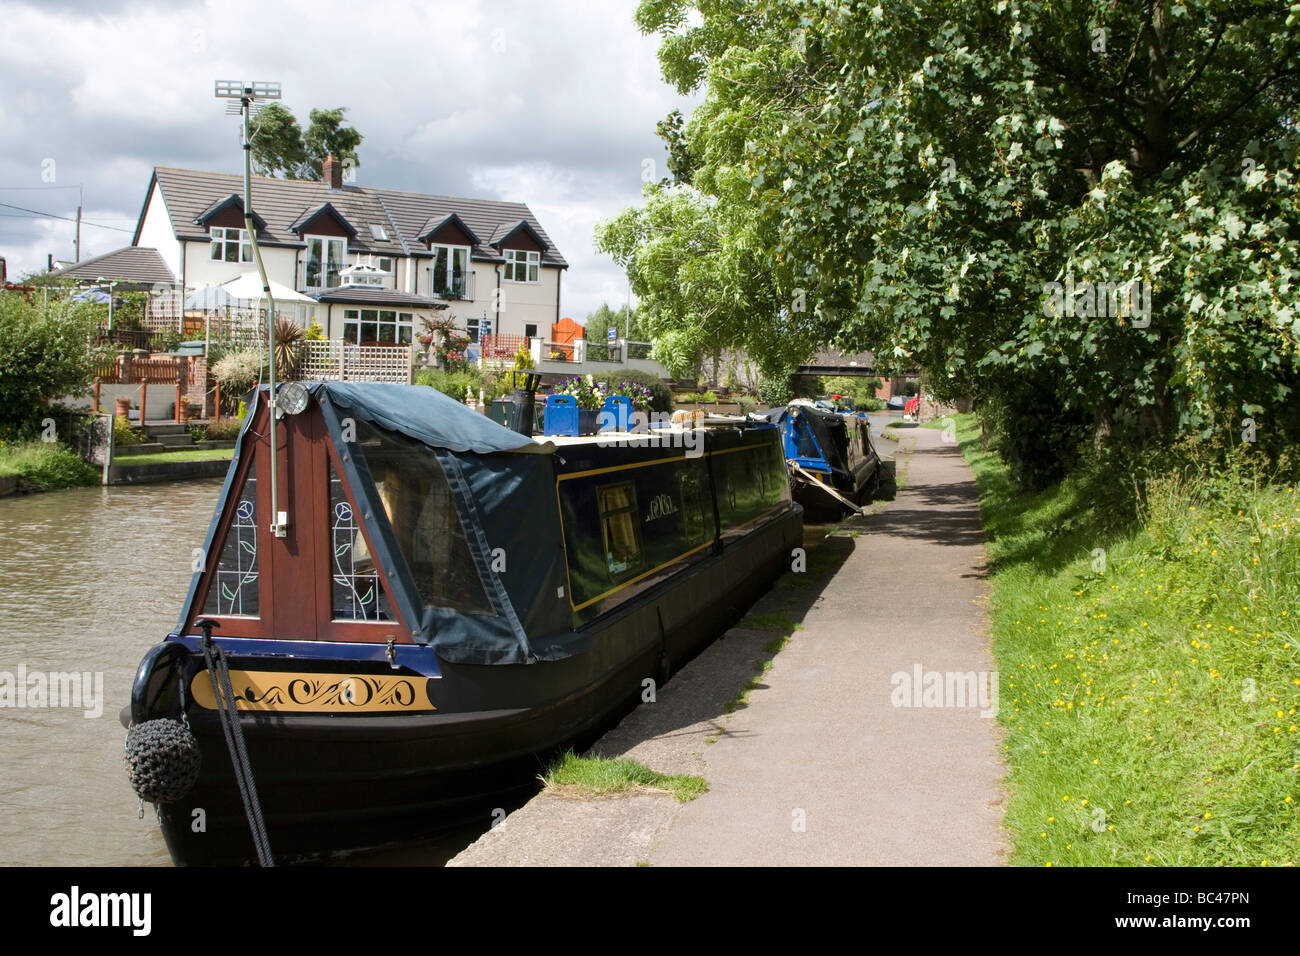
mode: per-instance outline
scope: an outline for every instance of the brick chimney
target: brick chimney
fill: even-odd
[[[322,180],[330,189],[337,190],[342,188],[343,169],[341,164],[331,155],[327,155],[322,166]]]

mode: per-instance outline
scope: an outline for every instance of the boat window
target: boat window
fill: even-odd
[[[235,512],[228,529],[215,572],[204,604],[203,613],[211,615],[255,617],[259,616],[258,563],[258,550],[255,465],[255,459],[250,467],[235,507]]]
[[[812,433],[810,422],[805,415],[796,420],[795,428],[797,445],[796,449],[798,457],[807,458],[819,458],[823,456]]]
[[[703,538],[705,523],[698,476],[692,474],[681,475],[680,480],[683,528],[687,542],[695,542]]]
[[[332,602],[332,619],[339,620],[394,621],[378,571],[342,483],[331,461],[329,468],[330,488],[330,507]]]
[[[611,578],[617,580],[630,574],[639,564],[641,549],[639,520],[634,483],[628,482],[597,488],[607,566]]]
[[[435,452],[422,444],[359,421],[356,434],[391,529],[416,584],[422,604],[473,613],[494,614],[479,577],[451,490]]]

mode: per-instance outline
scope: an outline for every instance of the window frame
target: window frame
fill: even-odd
[[[495,320],[493,316],[471,316],[466,318],[466,331],[470,344],[480,345],[484,336],[494,334]]]
[[[644,548],[639,503],[635,481],[619,481],[596,486],[596,501],[602,535],[602,548],[606,555],[605,566],[611,582],[618,584],[637,575],[643,562]],[[629,556],[625,567],[616,571],[609,564],[608,557],[611,553],[609,523],[611,518],[616,518],[625,514],[630,516],[630,525],[635,543],[635,552]],[[630,504],[607,509],[605,499],[607,494],[612,494],[626,488],[630,493]]]
[[[247,229],[243,228],[214,226],[209,228],[210,242],[210,261],[236,263],[253,262],[251,238]],[[226,258],[226,250],[232,246],[236,247],[238,257],[234,259]],[[232,238],[231,233],[235,234]]]
[[[343,330],[343,341],[347,344],[358,346],[365,344],[398,345],[411,345],[413,340],[414,313],[388,309],[354,307],[344,309]],[[361,331],[367,325],[372,325],[376,330],[376,340],[361,341]],[[390,341],[379,338],[381,328],[386,325],[392,325],[394,329],[394,339]],[[348,332],[349,324],[355,327],[355,337],[349,339]],[[404,341],[400,334],[404,328],[408,334]],[[383,318],[385,314],[392,316],[391,320]]]
[[[472,267],[471,260],[471,247],[463,245],[443,244],[430,244],[430,251],[435,255],[430,267],[430,286],[433,294],[460,299],[468,299]],[[456,290],[453,282],[454,266],[457,252],[464,252],[461,288]],[[438,258],[440,252],[446,252],[445,274],[441,285],[438,279]]]
[[[342,285],[341,272],[348,267],[348,242],[346,237],[314,235],[308,235],[304,237],[306,244],[303,265],[303,288],[338,288]],[[310,275],[312,256],[312,247],[315,242],[321,242],[321,255],[318,268],[324,272],[324,282],[315,284],[310,281]],[[332,274],[333,282],[329,281],[331,277],[328,252],[330,243],[341,243],[342,251],[338,261],[338,269]]]
[[[503,276],[504,281],[514,282],[526,284],[540,284],[541,253],[537,251],[517,249],[505,249],[504,253],[506,261]],[[515,278],[521,271],[525,278]]]

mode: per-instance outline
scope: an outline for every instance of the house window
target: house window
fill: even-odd
[[[524,333],[527,338],[536,338],[538,334],[538,326],[534,323],[526,323],[524,329],[525,329]]]
[[[412,339],[413,313],[388,310],[358,309],[344,309],[343,340],[351,344],[364,344],[379,343],[409,345]]]
[[[248,231],[244,229],[213,227],[211,230],[210,259],[215,261],[236,262],[251,262],[253,259],[251,242]]]
[[[506,261],[504,278],[508,281],[536,283],[539,277],[540,253],[535,251],[517,250],[505,250]]]
[[[394,260],[390,257],[379,257],[376,261],[376,265],[381,271],[390,274],[394,274]]]
[[[491,335],[493,331],[493,320],[485,315],[478,317],[469,317],[466,323],[470,344],[480,344],[483,335]]]
[[[628,482],[597,488],[598,502],[606,554],[605,560],[610,577],[616,581],[630,575],[638,567],[641,551],[640,526],[634,483]]]
[[[468,299],[468,269],[469,247],[435,246],[431,248],[435,256],[431,271],[431,286],[434,293],[449,298]]]
[[[340,285],[340,274],[344,266],[346,254],[346,240],[342,238],[307,237],[307,243],[304,284],[308,288],[323,287],[332,288]]]

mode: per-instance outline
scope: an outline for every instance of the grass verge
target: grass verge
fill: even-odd
[[[707,782],[702,777],[690,775],[668,775],[657,772],[632,759],[613,759],[598,757],[580,757],[570,750],[555,760],[541,778],[547,789],[583,797],[601,796],[630,791],[658,791],[671,793],[679,802],[689,802],[708,790]]]
[[[234,449],[196,449],[183,451],[124,456],[114,459],[114,465],[119,466],[151,464],[174,462],[206,461],[211,460],[228,460],[232,458]]]
[[[41,491],[98,484],[101,478],[101,471],[83,462],[77,454],[57,442],[32,441],[28,442],[0,444],[0,476],[17,476],[21,483]]]
[[[1022,493],[997,455],[981,448],[976,417],[959,415],[958,441],[977,478],[993,570],[990,618],[998,669],[1009,797],[1005,819],[1013,844],[1011,863],[1026,865],[1293,865],[1300,856],[1300,510],[1296,487],[1278,486],[1226,496],[1208,484],[1170,478],[1148,485],[1146,510],[1139,516],[1117,515],[1104,509],[1107,476],[1075,477],[1038,494]]]
[[[741,687],[736,696],[724,706],[724,713],[730,714],[747,705],[750,693],[761,685],[762,677],[773,667],[773,659],[788,643],[794,632],[802,629],[803,625],[794,621],[792,617],[783,610],[770,613],[748,615],[740,621],[737,627],[776,632],[774,636],[763,645],[763,652],[768,656],[757,662],[755,675]],[[719,738],[715,735],[705,740],[710,743]]]

